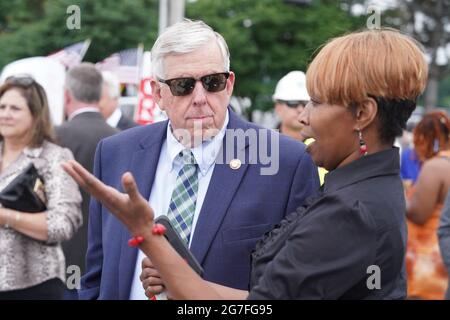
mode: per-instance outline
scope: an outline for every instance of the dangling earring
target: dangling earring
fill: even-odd
[[[367,146],[364,140],[363,141],[362,133],[359,129],[358,131],[359,139],[359,145],[360,155],[364,156],[367,155]]]
[[[434,142],[433,151],[436,153],[438,153],[440,149],[440,144],[438,139],[435,139]]]

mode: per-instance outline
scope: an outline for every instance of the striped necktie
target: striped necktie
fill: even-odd
[[[180,157],[184,164],[178,174],[172,195],[167,215],[172,225],[184,241],[188,244],[190,236],[193,218],[195,210],[198,190],[198,185],[197,164],[191,151],[185,149],[177,156]]]

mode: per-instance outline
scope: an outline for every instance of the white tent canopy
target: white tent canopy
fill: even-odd
[[[6,66],[5,66],[0,77],[0,84],[8,77],[14,75],[24,75],[24,74],[32,76],[37,82],[43,86],[46,92],[49,104],[52,121],[54,125],[60,125],[63,121],[64,88],[65,74],[65,70],[64,66],[50,58],[44,57],[32,57],[14,61]]]

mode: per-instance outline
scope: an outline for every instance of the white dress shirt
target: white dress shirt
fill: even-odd
[[[122,112],[121,112],[120,108],[116,108],[116,110],[110,115],[106,121],[111,127],[116,128],[122,116]]]
[[[183,165],[181,161],[178,161],[177,155],[185,148],[173,135],[169,123],[167,130],[167,139],[163,144],[161,150],[154,181],[151,191],[149,202],[155,213],[155,218],[161,215],[167,215],[173,190],[176,184],[176,178]],[[198,181],[199,183],[195,211],[192,224],[189,246],[191,245],[196,225],[213,172],[217,155],[221,147],[229,119],[228,110],[223,126],[220,131],[212,140],[206,141],[197,147],[191,149],[198,165]],[[145,294],[139,277],[141,273],[141,263],[146,254],[139,250],[135,264],[135,270],[129,300],[148,300]]]
[[[70,121],[75,117],[80,114],[88,112],[95,112],[100,113],[100,111],[97,106],[93,106],[85,105],[87,106],[78,109],[68,116],[68,121]]]

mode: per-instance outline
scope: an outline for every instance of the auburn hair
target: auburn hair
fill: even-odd
[[[437,155],[440,151],[445,150],[448,146],[450,135],[450,119],[443,111],[433,111],[424,116],[414,129],[413,133],[414,135],[413,140],[415,149],[420,161],[424,161]]]
[[[312,100],[322,103],[334,104],[348,107],[355,107],[370,97],[376,100],[378,107],[377,115],[380,122],[379,136],[382,141],[388,143],[393,143],[395,137],[401,135],[402,131],[406,126],[406,122],[415,108],[417,98],[425,89],[428,73],[428,66],[421,46],[418,42],[394,29],[367,30],[353,33],[330,40],[318,53],[309,66],[307,73],[307,88]],[[355,108],[350,108],[351,112]]]
[[[320,102],[347,106],[353,103],[361,103],[370,95],[387,99],[414,100],[423,92],[427,81],[428,67],[421,45],[416,41],[408,36],[401,33],[394,29],[382,29],[378,30],[369,30],[353,33],[333,39],[324,46],[310,64],[307,73],[307,88],[311,97]]]

